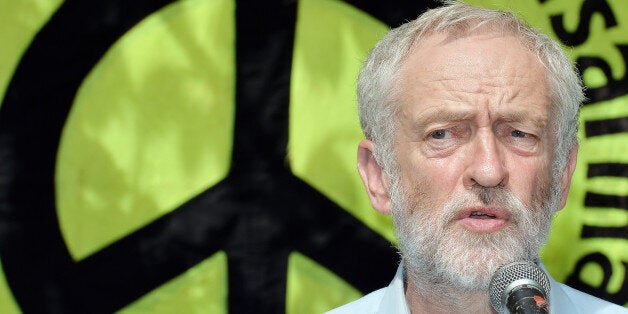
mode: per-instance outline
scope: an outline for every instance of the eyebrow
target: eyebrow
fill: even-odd
[[[432,122],[446,122],[461,121],[468,120],[474,118],[476,114],[471,110],[451,110],[447,108],[434,108],[414,117],[413,118],[414,123],[420,126]]]
[[[477,113],[472,110],[466,110],[462,109],[458,110],[452,110],[448,108],[440,107],[436,107],[418,115],[412,116],[410,120],[413,124],[415,128],[421,128],[426,126],[427,124],[437,122],[453,122],[470,120],[474,119]],[[546,127],[548,123],[548,120],[542,116],[535,114],[529,110],[519,110],[510,108],[505,111],[498,112],[495,120],[499,121],[525,123],[531,123],[536,127],[542,129]]]
[[[506,112],[498,112],[498,120],[509,122],[530,122],[536,126],[540,128],[545,128],[548,122],[547,119],[539,115],[533,114],[528,111],[520,110],[509,110]]]

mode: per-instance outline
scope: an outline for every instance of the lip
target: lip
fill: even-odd
[[[458,213],[457,221],[466,229],[472,232],[479,233],[488,233],[495,232],[504,228],[510,220],[511,216],[507,209],[499,207],[489,207],[480,206],[474,207],[465,208]]]

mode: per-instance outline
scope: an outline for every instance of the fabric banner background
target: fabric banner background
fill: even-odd
[[[398,257],[391,245],[395,242],[390,219],[372,210],[355,169],[357,144],[362,137],[355,112],[355,78],[361,62],[370,47],[390,28],[437,4],[430,1],[366,1],[312,0],[290,1],[184,0],[69,2],[57,0],[0,0],[0,285],[0,313],[282,313],[321,313],[387,284],[394,274]],[[589,99],[581,111],[580,154],[567,207],[558,214],[542,258],[555,279],[618,304],[628,306],[628,98],[628,3],[620,0],[471,0],[474,4],[512,10],[541,30],[564,43],[583,75]]]

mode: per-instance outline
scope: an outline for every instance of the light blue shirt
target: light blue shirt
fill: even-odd
[[[328,312],[328,314],[363,313],[404,314],[411,314],[406,303],[404,289],[404,271],[401,265],[397,269],[395,276],[389,286],[373,292],[355,301]],[[555,314],[572,314],[613,313],[624,314],[628,313],[628,309],[584,293],[567,286],[554,280],[549,274],[543,265],[541,265],[542,269],[547,273],[550,281],[550,313]]]

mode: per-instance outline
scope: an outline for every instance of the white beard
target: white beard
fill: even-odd
[[[404,198],[397,184],[393,184],[391,191],[391,205],[395,227],[399,240],[399,249],[404,261],[408,278],[419,295],[436,295],[445,296],[465,291],[487,291],[491,277],[500,266],[511,262],[536,259],[540,248],[546,241],[549,233],[555,200],[547,200],[534,205],[528,210],[519,199],[503,188],[473,188],[472,193],[462,196],[453,196],[448,204],[438,211],[419,204],[421,200],[411,196]],[[496,232],[485,234],[473,233],[456,224],[455,217],[462,208],[479,204],[503,206],[511,213],[511,219],[506,227]]]

